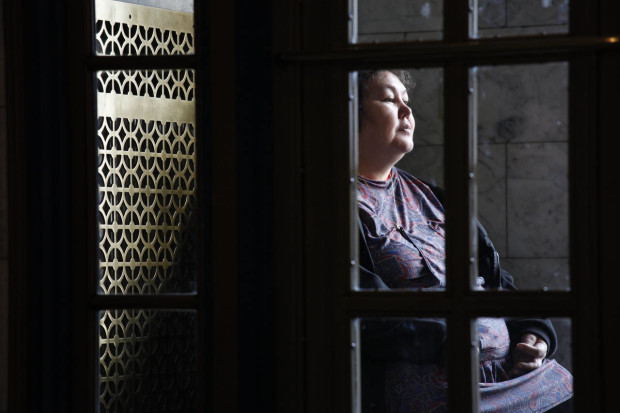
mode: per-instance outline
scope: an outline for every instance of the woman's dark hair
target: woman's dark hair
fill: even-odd
[[[358,90],[360,109],[367,90],[370,83],[375,79],[383,72],[390,72],[396,76],[405,87],[408,90],[412,89],[416,85],[408,71],[400,69],[377,69],[375,70],[364,70],[358,71]]]

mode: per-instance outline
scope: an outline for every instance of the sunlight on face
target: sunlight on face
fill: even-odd
[[[407,90],[397,76],[388,71],[383,71],[370,80],[367,86],[361,106],[359,140],[359,164],[361,173],[369,168],[382,170],[389,169],[407,153],[413,149],[413,134],[415,127],[415,121],[408,105],[408,95]]]

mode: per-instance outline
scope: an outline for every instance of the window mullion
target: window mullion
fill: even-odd
[[[599,61],[599,83],[600,95],[596,97],[598,103],[596,120],[599,128],[595,135],[599,139],[598,162],[598,204],[594,203],[597,208],[596,238],[600,244],[589,248],[592,255],[575,254],[583,259],[583,269],[592,261],[596,261],[598,268],[590,269],[582,274],[583,284],[578,285],[584,289],[580,297],[590,316],[582,315],[579,321],[583,320],[584,324],[581,329],[577,326],[573,329],[577,347],[575,353],[581,357],[575,357],[576,395],[575,401],[576,411],[614,411],[618,403],[616,398],[618,379],[617,372],[620,365],[617,355],[615,334],[617,330],[618,298],[619,278],[614,276],[618,260],[618,249],[617,236],[620,226],[618,215],[620,200],[617,184],[618,155],[620,148],[617,131],[617,104],[620,91],[620,81],[617,75],[620,68],[620,54],[612,53],[601,57]],[[587,293],[590,288],[596,290],[598,286],[600,297],[588,297]],[[594,330],[585,322],[597,324],[600,318],[600,330]],[[593,359],[596,363],[596,367],[588,365],[587,361],[593,355],[600,355]],[[584,136],[575,136],[575,141],[589,141]],[[591,353],[582,363],[581,353]],[[592,370],[597,373],[595,377],[589,374]],[[587,339],[591,340],[589,348],[587,344]]]
[[[459,61],[445,66],[445,113],[451,114],[444,119],[445,136],[444,157],[445,161],[446,217],[446,251],[447,293],[451,302],[451,307],[448,313],[448,348],[447,352],[448,400],[451,411],[457,406],[464,411],[473,411],[477,394],[474,390],[477,381],[475,377],[477,370],[472,370],[473,364],[470,327],[471,323],[470,314],[465,311],[464,301],[470,287],[470,257],[471,253],[470,234],[473,211],[471,202],[470,153],[474,149],[470,146],[469,131],[469,101],[470,97],[468,67]],[[470,374],[462,374],[471,370]]]
[[[467,41],[469,37],[469,19],[470,9],[471,0],[458,0],[454,2],[444,1],[443,10],[444,19],[443,22],[444,40],[448,42],[460,42]]]
[[[602,198],[597,199],[597,166],[597,146],[603,144],[605,131],[601,130],[600,141],[597,142],[597,117],[604,113],[608,105],[595,103],[610,89],[601,87],[600,98],[597,89],[597,76],[598,62],[594,55],[589,56],[585,55],[570,60],[569,79],[569,118],[570,122],[569,135],[569,208],[571,289],[575,297],[577,311],[572,314],[573,372],[575,379],[575,411],[604,411],[600,397],[592,397],[600,391],[602,383],[599,371],[601,360],[606,360],[598,345],[593,345],[592,337],[599,337],[599,308],[587,303],[600,301],[605,291],[604,285],[594,280],[607,275],[603,268],[604,264],[598,259],[603,241],[598,239],[596,232],[598,216],[605,216]],[[600,154],[613,153],[607,149],[601,148]],[[606,175],[602,173],[601,188],[605,188],[604,179]],[[600,81],[602,86],[606,80],[603,71]],[[601,228],[608,228],[608,222],[604,222]]]

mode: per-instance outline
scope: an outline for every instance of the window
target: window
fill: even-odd
[[[211,259],[207,234],[211,190],[217,191],[218,185],[208,186],[209,117],[205,114],[209,99],[208,60],[205,56],[207,19],[204,4],[193,5],[193,1],[151,2],[96,1],[67,4],[4,2],[11,66],[8,72],[11,146],[8,157],[15,172],[11,177],[11,237],[14,246],[10,290],[10,368],[9,411],[57,410],[104,411],[130,410],[147,404],[161,411],[195,411],[213,403],[210,381],[211,350],[212,297],[207,294],[219,258]],[[34,29],[22,21],[26,11],[42,23]]]
[[[596,262],[592,245],[601,241],[592,220],[580,221],[593,210],[586,200],[598,198],[592,191],[598,181],[593,172],[599,140],[586,138],[594,134],[596,98],[592,86],[597,51],[614,47],[615,40],[600,35],[584,18],[585,2],[570,2],[570,27],[559,9],[559,32],[569,29],[570,36],[530,36],[530,29],[502,38],[470,40],[470,13],[466,5],[443,10],[443,41],[408,42],[407,36],[379,39],[380,45],[363,40],[351,45],[357,23],[355,13],[365,2],[312,5],[303,10],[301,46],[282,48],[281,58],[289,76],[279,96],[287,102],[303,102],[294,108],[278,107],[284,123],[296,134],[302,155],[295,159],[294,144],[287,144],[294,161],[281,161],[280,165],[293,172],[300,171],[299,228],[291,218],[284,227],[301,231],[303,246],[299,261],[285,261],[303,268],[302,276],[295,280],[279,279],[284,290],[298,296],[297,313],[282,318],[282,325],[297,325],[298,331],[288,330],[287,342],[300,343],[295,347],[304,361],[289,377],[291,383],[301,376],[306,380],[303,387],[287,387],[306,401],[309,412],[327,405],[335,411],[359,411],[359,398],[354,396],[359,385],[357,320],[397,317],[445,317],[448,327],[447,359],[449,403],[466,411],[476,405],[477,380],[461,373],[472,369],[470,322],[480,316],[547,316],[572,326],[572,354],[581,354],[587,346],[574,331],[588,330],[599,335],[598,308],[591,299],[599,294],[592,282],[592,271],[585,270],[589,262]],[[446,293],[350,291],[349,274],[355,274],[357,242],[355,192],[355,131],[357,120],[348,115],[355,112],[355,88],[349,84],[349,74],[359,69],[388,67],[443,71],[444,108],[443,129],[444,186],[446,190],[448,277]],[[471,131],[481,127],[472,119],[473,98],[484,86],[472,84],[508,68],[531,70],[566,70],[568,136],[549,143],[567,154],[563,161],[548,166],[562,170],[556,177],[568,185],[568,202],[559,218],[570,224],[570,254],[550,251],[548,257],[570,261],[570,281],[566,277],[555,289],[535,284],[514,294],[501,291],[476,294],[470,291],[472,215],[475,211],[473,178],[480,177],[474,167],[477,154]],[[574,357],[577,411],[587,404],[583,395],[600,394],[583,377],[600,377],[598,351],[588,356],[589,363]],[[366,14],[362,17],[381,19],[387,11]],[[521,151],[527,148],[517,145],[497,150]],[[321,20],[323,31],[308,28]],[[287,308],[288,299],[282,300],[280,308]],[[559,118],[555,128],[566,127]],[[330,10],[330,19],[325,20],[324,10]],[[515,251],[515,260],[523,251]],[[553,76],[555,82],[564,77]]]
[[[196,61],[186,59],[195,55],[193,1],[160,3],[157,7],[120,1],[95,0],[94,5],[94,56],[92,63],[96,96],[94,129],[89,132],[96,153],[97,233],[97,293],[90,305],[96,310],[92,316],[98,325],[97,412],[109,412],[138,408],[156,411],[193,411],[203,404],[197,367],[203,363],[206,330],[198,321],[203,319],[206,306],[204,295],[204,264],[198,262],[204,227],[198,224],[207,209],[198,210],[198,148],[206,144],[205,135],[197,137],[196,104]],[[161,57],[156,67],[147,57]]]

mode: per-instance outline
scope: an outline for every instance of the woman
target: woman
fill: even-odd
[[[378,70],[359,72],[360,117],[359,134],[359,183],[358,198],[361,246],[360,284],[362,288],[394,288],[441,289],[445,287],[445,250],[444,215],[441,190],[430,186],[394,166],[407,153],[414,148],[413,136],[415,121],[408,105],[408,74],[403,71]],[[426,319],[368,320],[362,324],[363,369],[362,373],[363,411],[415,412],[446,411],[446,377],[443,365],[443,346],[446,330],[443,320]],[[481,410],[499,412],[530,412],[547,411],[572,397],[572,378],[566,370],[548,357],[556,350],[557,338],[549,320],[525,319],[479,318],[477,322],[480,344]],[[497,253],[483,228],[479,226],[479,289],[515,289],[512,276],[500,268]]]

